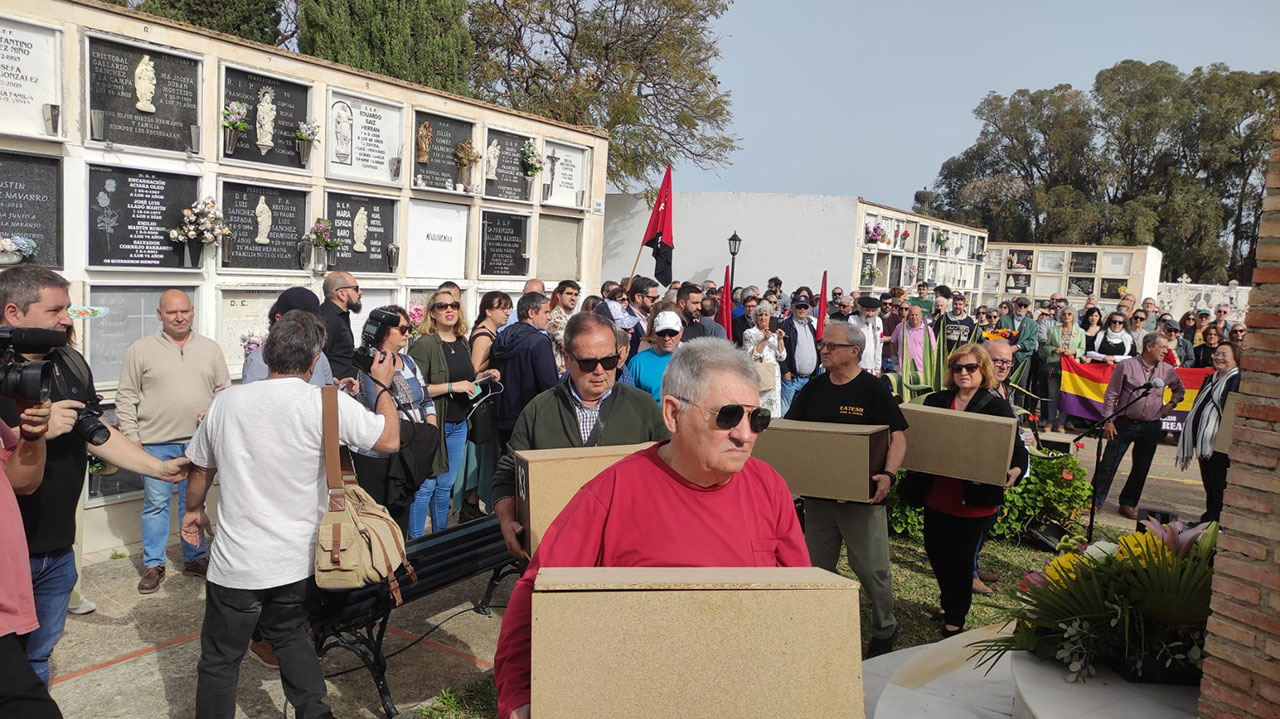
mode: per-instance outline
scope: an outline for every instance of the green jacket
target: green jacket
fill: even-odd
[[[1010,313],[999,318],[997,328],[1011,330],[1016,333],[1014,361],[1016,367],[1038,350],[1038,326],[1029,314],[1021,318],[1017,318],[1016,314]]]
[[[1040,351],[1046,367],[1053,371],[1060,371],[1062,355],[1056,354],[1051,351],[1055,348],[1062,348],[1074,350],[1073,357],[1078,361],[1082,361],[1085,350],[1085,331],[1078,326],[1072,328],[1070,339],[1065,344],[1062,339],[1062,326],[1052,326],[1048,331],[1048,336],[1045,344]]]
[[[533,449],[559,449],[584,446],[568,384],[572,380],[566,379],[556,386],[537,395],[517,417],[507,449],[499,460],[493,481],[492,496],[494,502],[506,497],[515,497],[516,491],[514,451]],[[614,446],[662,440],[670,437],[658,406],[648,392],[617,382],[607,398],[599,421],[604,422],[595,446]]]
[[[417,364],[420,372],[429,384],[449,383],[449,372],[442,342],[438,334],[421,335],[408,349],[408,353]],[[439,437],[438,449],[433,460],[431,476],[434,477],[449,471],[448,453],[445,449],[445,418],[447,409],[453,400],[447,395],[432,398],[436,412]],[[457,338],[465,352],[470,356],[469,342],[461,335]]]

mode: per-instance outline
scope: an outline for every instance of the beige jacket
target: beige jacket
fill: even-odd
[[[207,409],[214,395],[230,385],[229,371],[221,348],[215,341],[192,332],[181,349],[163,330],[130,344],[124,356],[116,398],[116,414],[121,432],[129,439],[147,444],[188,441],[194,434],[198,416]]]

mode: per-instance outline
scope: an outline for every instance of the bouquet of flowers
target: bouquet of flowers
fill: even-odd
[[[407,310],[411,325],[411,335],[417,335],[419,327],[425,319],[426,313],[426,305],[420,302],[414,301],[410,301]]]
[[[948,240],[947,234],[940,230],[934,230],[932,237],[934,243],[941,248],[945,248]]]
[[[315,222],[303,237],[303,240],[315,247],[327,250],[336,250],[340,246],[340,242],[332,237],[332,223],[325,218],[316,218]]]
[[[864,267],[861,274],[863,279],[870,280],[880,277],[881,273],[874,265],[869,265]]]
[[[868,242],[888,242],[887,231],[878,223],[873,227],[868,225],[864,225],[865,236]]]
[[[320,122],[312,120],[307,121],[299,121],[298,128],[295,132],[295,137],[300,140],[318,143],[321,130]]]
[[[28,238],[17,236],[12,237],[0,237],[0,252],[7,253],[18,254],[25,258],[34,256],[38,252],[38,247],[34,241]]]
[[[993,329],[983,331],[982,338],[984,341],[993,340],[1001,340],[1010,341],[1013,335],[1012,331],[1008,329]]]
[[[240,335],[240,341],[243,347],[244,354],[247,356],[264,343],[266,338],[265,335],[259,332]]]
[[[197,241],[207,244],[217,243],[222,238],[231,239],[231,231],[225,223],[222,211],[218,207],[216,201],[210,197],[196,202],[189,208],[183,209],[183,219],[179,228],[168,230],[168,239],[175,243],[185,243]]]
[[[901,241],[905,242],[911,237],[909,230],[902,230]]]
[[[248,104],[242,102],[230,102],[223,108],[221,125],[237,132],[244,131],[247,127]]]
[[[1199,684],[1218,528],[1216,521],[1187,528],[1177,521],[1166,526],[1147,518],[1142,529],[1119,537],[1116,542],[1098,541],[1087,545],[1082,537],[1065,537],[1059,545],[1060,554],[1045,563],[1044,569],[1027,572],[1019,586],[1019,605],[1006,613],[1016,625],[1012,634],[970,644],[983,656],[978,664],[992,663],[1009,650],[1029,650],[1044,658],[1054,658],[1067,666],[1067,682],[1082,681],[1096,673],[1096,664],[1104,661],[1128,679]]]
[[[461,169],[466,169],[475,165],[481,158],[481,154],[475,150],[470,138],[464,138],[455,148],[454,155],[455,165]]]
[[[520,152],[520,160],[522,170],[527,177],[533,177],[543,170],[543,160],[532,139],[528,139],[522,146]]]

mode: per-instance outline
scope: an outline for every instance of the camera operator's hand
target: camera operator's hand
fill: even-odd
[[[177,482],[186,478],[188,473],[188,466],[191,460],[185,456],[181,456],[176,458],[167,460],[160,462],[161,474],[157,475],[158,479],[171,482]]]
[[[334,382],[341,391],[353,396],[358,392],[358,384],[355,378],[348,377],[339,379],[335,377]]]
[[[35,437],[45,435],[52,413],[52,402],[46,398],[42,403],[34,404],[22,402],[16,402],[21,411],[20,418],[20,432],[24,435]]]
[[[85,407],[84,403],[73,400],[62,400],[52,404],[51,413],[48,424],[49,428],[46,439],[51,440],[66,434],[72,430],[78,416],[79,411]]]
[[[390,352],[379,352],[371,366],[370,376],[379,383],[384,386],[390,386],[396,367],[397,354]]]

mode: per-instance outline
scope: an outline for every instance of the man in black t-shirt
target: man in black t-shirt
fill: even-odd
[[[898,632],[893,610],[893,595],[887,531],[887,511],[882,503],[905,456],[907,423],[888,387],[882,380],[862,370],[860,360],[867,339],[860,330],[847,322],[833,322],[826,326],[823,340],[819,342],[822,366],[828,370],[809,381],[795,396],[785,417],[792,420],[870,425],[887,425],[890,429],[890,441],[884,470],[873,475],[876,491],[870,504],[805,497],[805,536],[813,565],[835,572],[842,542],[846,548],[849,562],[872,603],[871,637],[863,656],[869,658],[892,651]]]
[[[23,358],[30,361],[47,359],[52,362],[53,384],[50,399],[54,402],[46,438],[46,462],[42,481],[36,492],[18,498],[30,556],[33,587],[39,628],[27,636],[26,655],[35,673],[48,684],[49,658],[63,631],[70,595],[77,579],[73,550],[76,530],[75,513],[82,494],[88,460],[85,439],[73,429],[80,409],[96,395],[92,375],[82,355],[69,346],[44,354],[23,354]],[[70,329],[68,282],[52,270],[35,265],[21,264],[0,272],[0,309],[4,326],[53,329],[65,332]],[[176,481],[185,477],[188,460],[182,458],[162,462],[152,457],[118,431],[109,427],[109,440],[91,451],[111,464],[141,474]],[[11,398],[0,396],[0,416],[11,426],[17,426],[18,412]]]

